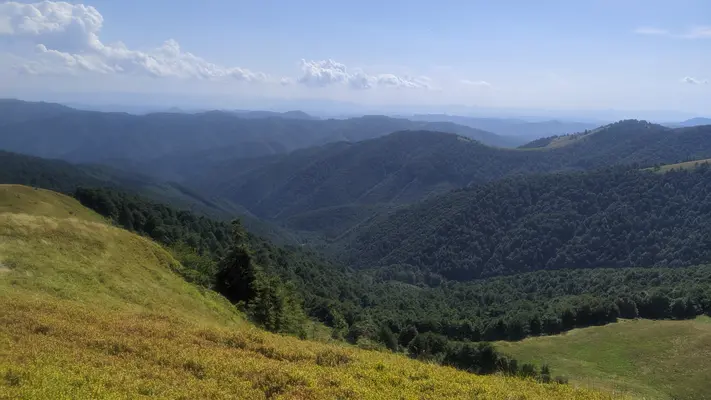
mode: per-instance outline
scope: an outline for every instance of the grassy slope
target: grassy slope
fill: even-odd
[[[512,343],[499,343],[500,350],[522,359],[548,362],[555,373],[569,376],[573,383],[605,390],[625,391],[655,399],[711,399],[711,385],[709,372],[711,368],[711,319],[706,316],[693,321],[659,321],[641,320],[623,321],[617,324],[575,330],[563,335],[534,338]]]
[[[711,159],[704,159],[700,160],[695,160],[681,163],[673,164],[662,165],[657,172],[666,172],[675,169],[693,169],[698,167],[703,164],[707,164],[711,163]],[[654,168],[646,168],[646,170],[654,170]]]
[[[447,368],[413,361],[397,355],[359,350],[341,345],[304,341],[266,333],[247,324],[233,307],[220,297],[187,284],[170,270],[181,266],[156,243],[102,223],[101,219],[69,198],[50,192],[15,186],[0,186],[0,399],[31,398],[76,399],[116,398],[224,399],[245,398],[351,399],[384,398],[412,399],[445,398],[528,399],[607,399],[609,395],[557,385],[542,385],[523,380],[494,376],[482,377]]]
[[[63,218],[74,217],[88,221],[99,222],[104,222],[103,217],[86,208],[80,206],[74,199],[64,196],[58,196],[55,192],[27,187],[20,185],[0,185],[0,213],[20,213],[38,215],[50,217]]]

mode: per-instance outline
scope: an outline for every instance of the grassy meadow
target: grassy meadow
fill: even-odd
[[[441,366],[418,362],[396,354],[360,350],[343,344],[308,341],[266,333],[246,322],[238,311],[222,297],[186,283],[174,271],[182,267],[164,249],[149,240],[111,226],[73,200],[55,193],[18,186],[0,186],[0,399],[396,399],[619,399],[614,393],[575,388],[571,385],[544,384],[503,376],[479,376]]]
[[[711,399],[711,318],[700,317],[691,321],[626,320],[615,324],[574,330],[562,335],[532,338],[517,342],[501,342],[496,345],[502,351],[520,359],[549,363],[555,373],[566,375],[574,385],[610,391],[628,392],[638,397],[653,399],[692,399],[696,400]]]
[[[703,159],[701,160],[696,160],[679,163],[673,164],[669,164],[660,166],[659,169],[651,168],[647,168],[647,170],[651,170],[657,172],[665,172],[676,169],[693,169],[698,167],[702,165],[711,163],[711,159]]]

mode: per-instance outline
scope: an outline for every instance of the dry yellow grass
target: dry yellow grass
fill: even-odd
[[[0,213],[28,213],[34,215],[62,218],[74,217],[86,220],[98,222],[103,222],[104,218],[91,210],[81,206],[79,202],[72,198],[67,196],[60,195],[55,192],[42,189],[37,189],[21,185],[12,185],[0,184]]]
[[[0,399],[124,399],[147,398],[184,399],[502,399],[611,399],[612,394],[498,376],[477,376],[449,368],[417,362],[398,355],[361,350],[338,344],[305,341],[262,332],[243,320],[240,314],[220,296],[200,290],[181,280],[172,270],[181,267],[169,254],[153,242],[102,223],[96,216],[61,195],[39,192],[42,200],[36,199],[37,207],[15,204],[0,213],[0,262],[5,270],[0,277]],[[4,188],[4,199],[11,198],[13,189]]]

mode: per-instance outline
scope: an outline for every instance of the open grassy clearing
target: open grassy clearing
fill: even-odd
[[[107,225],[73,200],[57,194],[25,188],[0,187],[0,265],[0,399],[124,399],[147,398],[186,399],[263,399],[267,398],[320,399],[615,399],[613,394],[553,384],[546,385],[504,376],[478,376],[449,368],[417,362],[398,355],[360,350],[336,343],[308,341],[266,333],[245,322],[239,312],[223,298],[190,285],[172,271],[182,266],[158,245],[146,239]]]
[[[695,160],[681,163],[673,164],[669,164],[660,166],[659,169],[651,168],[645,168],[648,170],[658,172],[666,172],[675,169],[693,169],[698,167],[702,165],[711,163],[711,159],[704,159],[700,160]]]
[[[526,339],[520,342],[498,343],[497,347],[502,351],[520,359],[549,363],[555,373],[568,376],[573,384],[602,390],[623,391],[652,399],[711,399],[711,318],[700,317],[692,321],[671,321],[629,320],[605,326],[574,330],[562,335]]]

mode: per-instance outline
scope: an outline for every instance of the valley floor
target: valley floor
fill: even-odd
[[[569,377],[572,384],[608,391],[621,391],[651,399],[692,399],[696,400],[711,399],[711,317],[700,317],[695,320],[681,321],[626,320],[610,325],[573,330],[565,334],[555,336],[531,338],[518,342],[501,342],[496,345],[500,350],[517,358],[549,364],[554,372]]]

